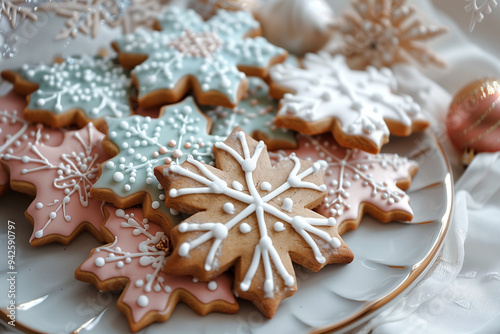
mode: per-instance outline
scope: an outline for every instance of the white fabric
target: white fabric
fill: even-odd
[[[434,264],[422,281],[413,288],[396,304],[366,324],[358,333],[386,334],[399,333],[474,333],[479,334],[500,333],[500,153],[479,154],[461,176],[463,170],[460,165],[459,156],[447,139],[443,121],[448,109],[431,104],[430,109],[434,112],[432,125],[447,154],[455,174],[455,190],[454,213],[449,231],[445,239],[442,251]],[[500,44],[491,42],[500,40],[497,35],[500,30],[500,8],[496,9],[477,25],[473,33],[468,32],[469,18],[464,9],[465,2],[454,0],[415,1],[431,21],[450,27],[450,34],[432,47],[450,64],[446,70],[426,69],[422,72],[453,94],[470,81],[483,77],[500,77]],[[409,92],[415,92],[425,79],[414,73],[415,69],[402,67],[395,70],[400,80],[409,83],[402,88]],[[445,94],[437,88],[431,99],[446,99]],[[413,75],[418,78],[414,83],[404,77]]]
[[[371,329],[373,334],[388,333],[493,333],[500,332],[500,266],[500,153],[483,153],[476,157],[456,185],[455,210],[450,229],[446,237],[442,252],[426,277],[395,306],[371,321],[360,333],[368,333]]]

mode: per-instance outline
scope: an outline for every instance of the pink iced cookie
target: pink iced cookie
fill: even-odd
[[[104,136],[90,123],[79,131],[65,131],[62,143],[56,147],[47,146],[40,143],[29,143],[23,149],[16,152],[5,154],[2,161],[10,171],[10,184],[13,190],[34,195],[35,199],[27,209],[26,216],[34,224],[34,230],[30,240],[31,245],[37,246],[52,242],[69,243],[85,228],[99,240],[102,240],[99,230],[104,218],[102,212],[102,201],[94,200],[90,195],[90,188],[96,180],[99,164],[109,158],[102,148],[101,143]]]
[[[21,150],[29,143],[33,143],[37,142],[52,146],[57,145],[62,142],[63,134],[62,130],[55,130],[39,124],[29,122],[23,119],[23,115],[26,104],[25,98],[18,95],[12,90],[7,94],[0,97],[0,162],[2,156],[7,153],[12,154]],[[0,168],[0,194],[3,194],[9,187],[9,174],[2,168]]]
[[[103,236],[112,243],[93,250],[90,257],[75,271],[77,279],[95,284],[101,290],[116,290],[125,289],[116,306],[127,316],[131,330],[135,332],[155,321],[167,321],[179,301],[184,301],[198,313],[203,315],[213,311],[234,313],[239,309],[231,289],[231,281],[228,276],[223,275],[209,282],[198,281],[190,276],[175,276],[164,274],[163,269],[170,252],[169,239],[159,225],[152,223],[145,219],[142,209],[138,208],[123,210],[106,205],[105,209],[108,214],[108,218],[102,229]]]
[[[293,151],[299,158],[313,161],[324,160],[329,164],[325,174],[325,183],[328,189],[328,194],[324,201],[315,211],[327,217],[334,217],[339,225],[340,233],[357,228],[364,212],[383,222],[396,221],[411,221],[413,214],[409,204],[409,197],[403,190],[409,187],[413,176],[417,171],[418,167],[416,163],[396,154],[371,154],[355,149],[349,149],[339,146],[330,134],[318,136],[298,135],[299,147],[294,150],[278,151],[273,154],[273,159],[278,160],[286,159]]]

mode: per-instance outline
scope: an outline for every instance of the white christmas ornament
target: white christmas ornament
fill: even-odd
[[[334,23],[334,15],[333,11],[324,0],[274,0],[261,7],[257,14],[257,18],[261,23],[263,34],[271,43],[284,48],[293,54],[301,56],[309,52],[315,52],[321,49],[329,40],[331,36]]]

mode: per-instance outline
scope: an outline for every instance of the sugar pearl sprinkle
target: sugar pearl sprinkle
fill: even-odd
[[[284,50],[269,43],[263,37],[251,38],[244,38],[246,34],[260,26],[251,14],[243,11],[231,13],[221,10],[206,23],[194,10],[171,6],[158,18],[163,31],[151,31],[140,29],[115,41],[121,52],[148,54],[148,59],[134,68],[133,72],[139,82],[141,96],[145,95],[160,89],[173,89],[181,78],[187,75],[192,75],[197,78],[203,92],[214,90],[218,91],[226,95],[230,101],[236,102],[238,87],[245,76],[236,66],[266,67],[272,58],[284,53]]]

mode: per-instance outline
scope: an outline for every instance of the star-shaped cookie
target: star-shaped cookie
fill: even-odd
[[[188,91],[192,91],[198,103],[205,105],[219,105],[234,108],[247,90],[246,76],[267,77],[268,67],[284,60],[288,54],[285,50],[271,44],[261,37],[254,37],[260,30],[260,26],[250,13],[242,11],[236,12],[229,12],[222,10],[206,22],[193,10],[170,6],[159,18],[158,27],[161,31],[137,29],[135,33],[123,36],[112,43],[119,54],[119,59],[124,67],[133,68],[132,73],[133,79],[139,91],[138,102],[141,107],[146,107],[178,102],[185,96]]]
[[[238,128],[223,142],[217,142],[214,146],[216,168],[190,157],[183,164],[157,167],[155,173],[167,192],[166,205],[192,215],[172,230],[171,235],[175,247],[166,267],[166,272],[180,274],[191,274],[203,280],[208,280],[235,266],[235,289],[238,296],[253,301],[265,316],[271,318],[282,300],[294,294],[298,290],[292,261],[317,272],[328,263],[344,263],[352,261],[353,255],[338,235],[335,219],[322,216],[311,210],[322,202],[327,190],[323,180],[326,162],[308,162],[293,156],[273,168],[264,143],[255,141]]]
[[[140,207],[123,210],[108,205],[104,207],[107,218],[101,230],[104,237],[110,244],[96,248],[91,253],[90,257],[78,267],[75,273],[77,279],[95,284],[100,290],[108,291],[123,290],[117,305],[120,310],[126,314],[131,330],[136,332],[155,321],[164,321],[168,320],[178,302],[182,301],[186,303],[196,312],[203,315],[215,311],[234,313],[239,309],[231,289],[231,281],[228,275],[222,275],[208,282],[201,282],[190,276],[176,276],[164,274],[163,269],[170,252],[169,240],[160,226],[153,223],[146,219]]]
[[[211,120],[201,113],[193,99],[189,97],[179,103],[162,108],[159,118],[144,117],[137,115],[119,119],[113,118],[107,118],[105,123],[109,133],[103,143],[107,152],[113,157],[100,166],[98,179],[91,190],[92,195],[100,200],[112,203],[121,208],[126,208],[142,203],[147,218],[156,221],[161,221],[165,223],[164,227],[173,226],[180,218],[177,212],[164,206],[164,191],[154,174],[154,167],[173,162],[182,163],[190,154],[208,163],[213,162],[212,145],[221,137],[208,135],[211,125]]]
[[[384,68],[380,70],[370,66],[365,70],[352,70],[347,66],[345,58],[340,55],[334,57],[324,51],[317,54],[307,54],[302,63],[304,69],[281,63],[270,70],[270,90],[272,97],[281,98],[279,111],[275,122],[278,126],[292,129],[304,134],[312,135],[331,132],[339,144],[345,147],[361,149],[370,153],[378,153],[382,145],[388,142],[390,134],[406,137],[415,131],[424,130],[429,124],[422,113],[421,108],[411,97],[397,92],[397,83],[390,69]]]
[[[410,186],[412,177],[417,171],[418,167],[417,163],[399,155],[386,153],[372,154],[356,149],[350,149],[344,148],[337,144],[330,133],[318,136],[298,135],[299,145],[297,149],[273,152],[271,154],[273,160],[278,161],[288,158],[291,153],[295,153],[299,158],[312,161],[324,160],[327,164],[325,175],[325,183],[328,189],[328,194],[321,205],[314,210],[326,217],[334,217],[339,227],[340,234],[358,227],[362,217],[366,212],[382,222],[397,221],[412,221],[413,213],[409,203],[409,196],[403,191]]]
[[[26,105],[25,98],[14,92],[15,91],[11,91],[4,96],[0,96],[0,157],[7,153],[12,154],[21,150],[29,143],[41,143],[51,146],[56,146],[60,144],[63,138],[63,131],[47,127],[42,124],[29,122],[23,118]],[[0,168],[0,195],[9,189],[9,174],[2,168]]]
[[[10,185],[13,190],[34,195],[34,199],[26,211],[26,215],[35,227],[29,242],[35,247],[51,242],[69,243],[82,231],[86,229],[101,241],[102,239],[99,229],[103,219],[102,206],[103,202],[90,197],[90,188],[96,180],[99,164],[109,158],[102,148],[101,143],[104,136],[90,123],[79,131],[68,131],[64,133],[64,139],[59,146],[48,146],[38,143],[28,143],[25,148],[17,152],[3,154],[2,162],[10,171]]]
[[[44,123],[54,127],[61,127],[74,124],[81,128],[91,121],[100,130],[103,121],[106,116],[121,118],[131,114],[129,103],[131,89],[132,85],[129,71],[123,69],[116,60],[83,55],[64,58],[58,63],[31,65],[26,64],[17,70],[4,70],[1,75],[7,80],[13,83],[16,91],[28,96],[28,103],[24,117],[30,121]]]

